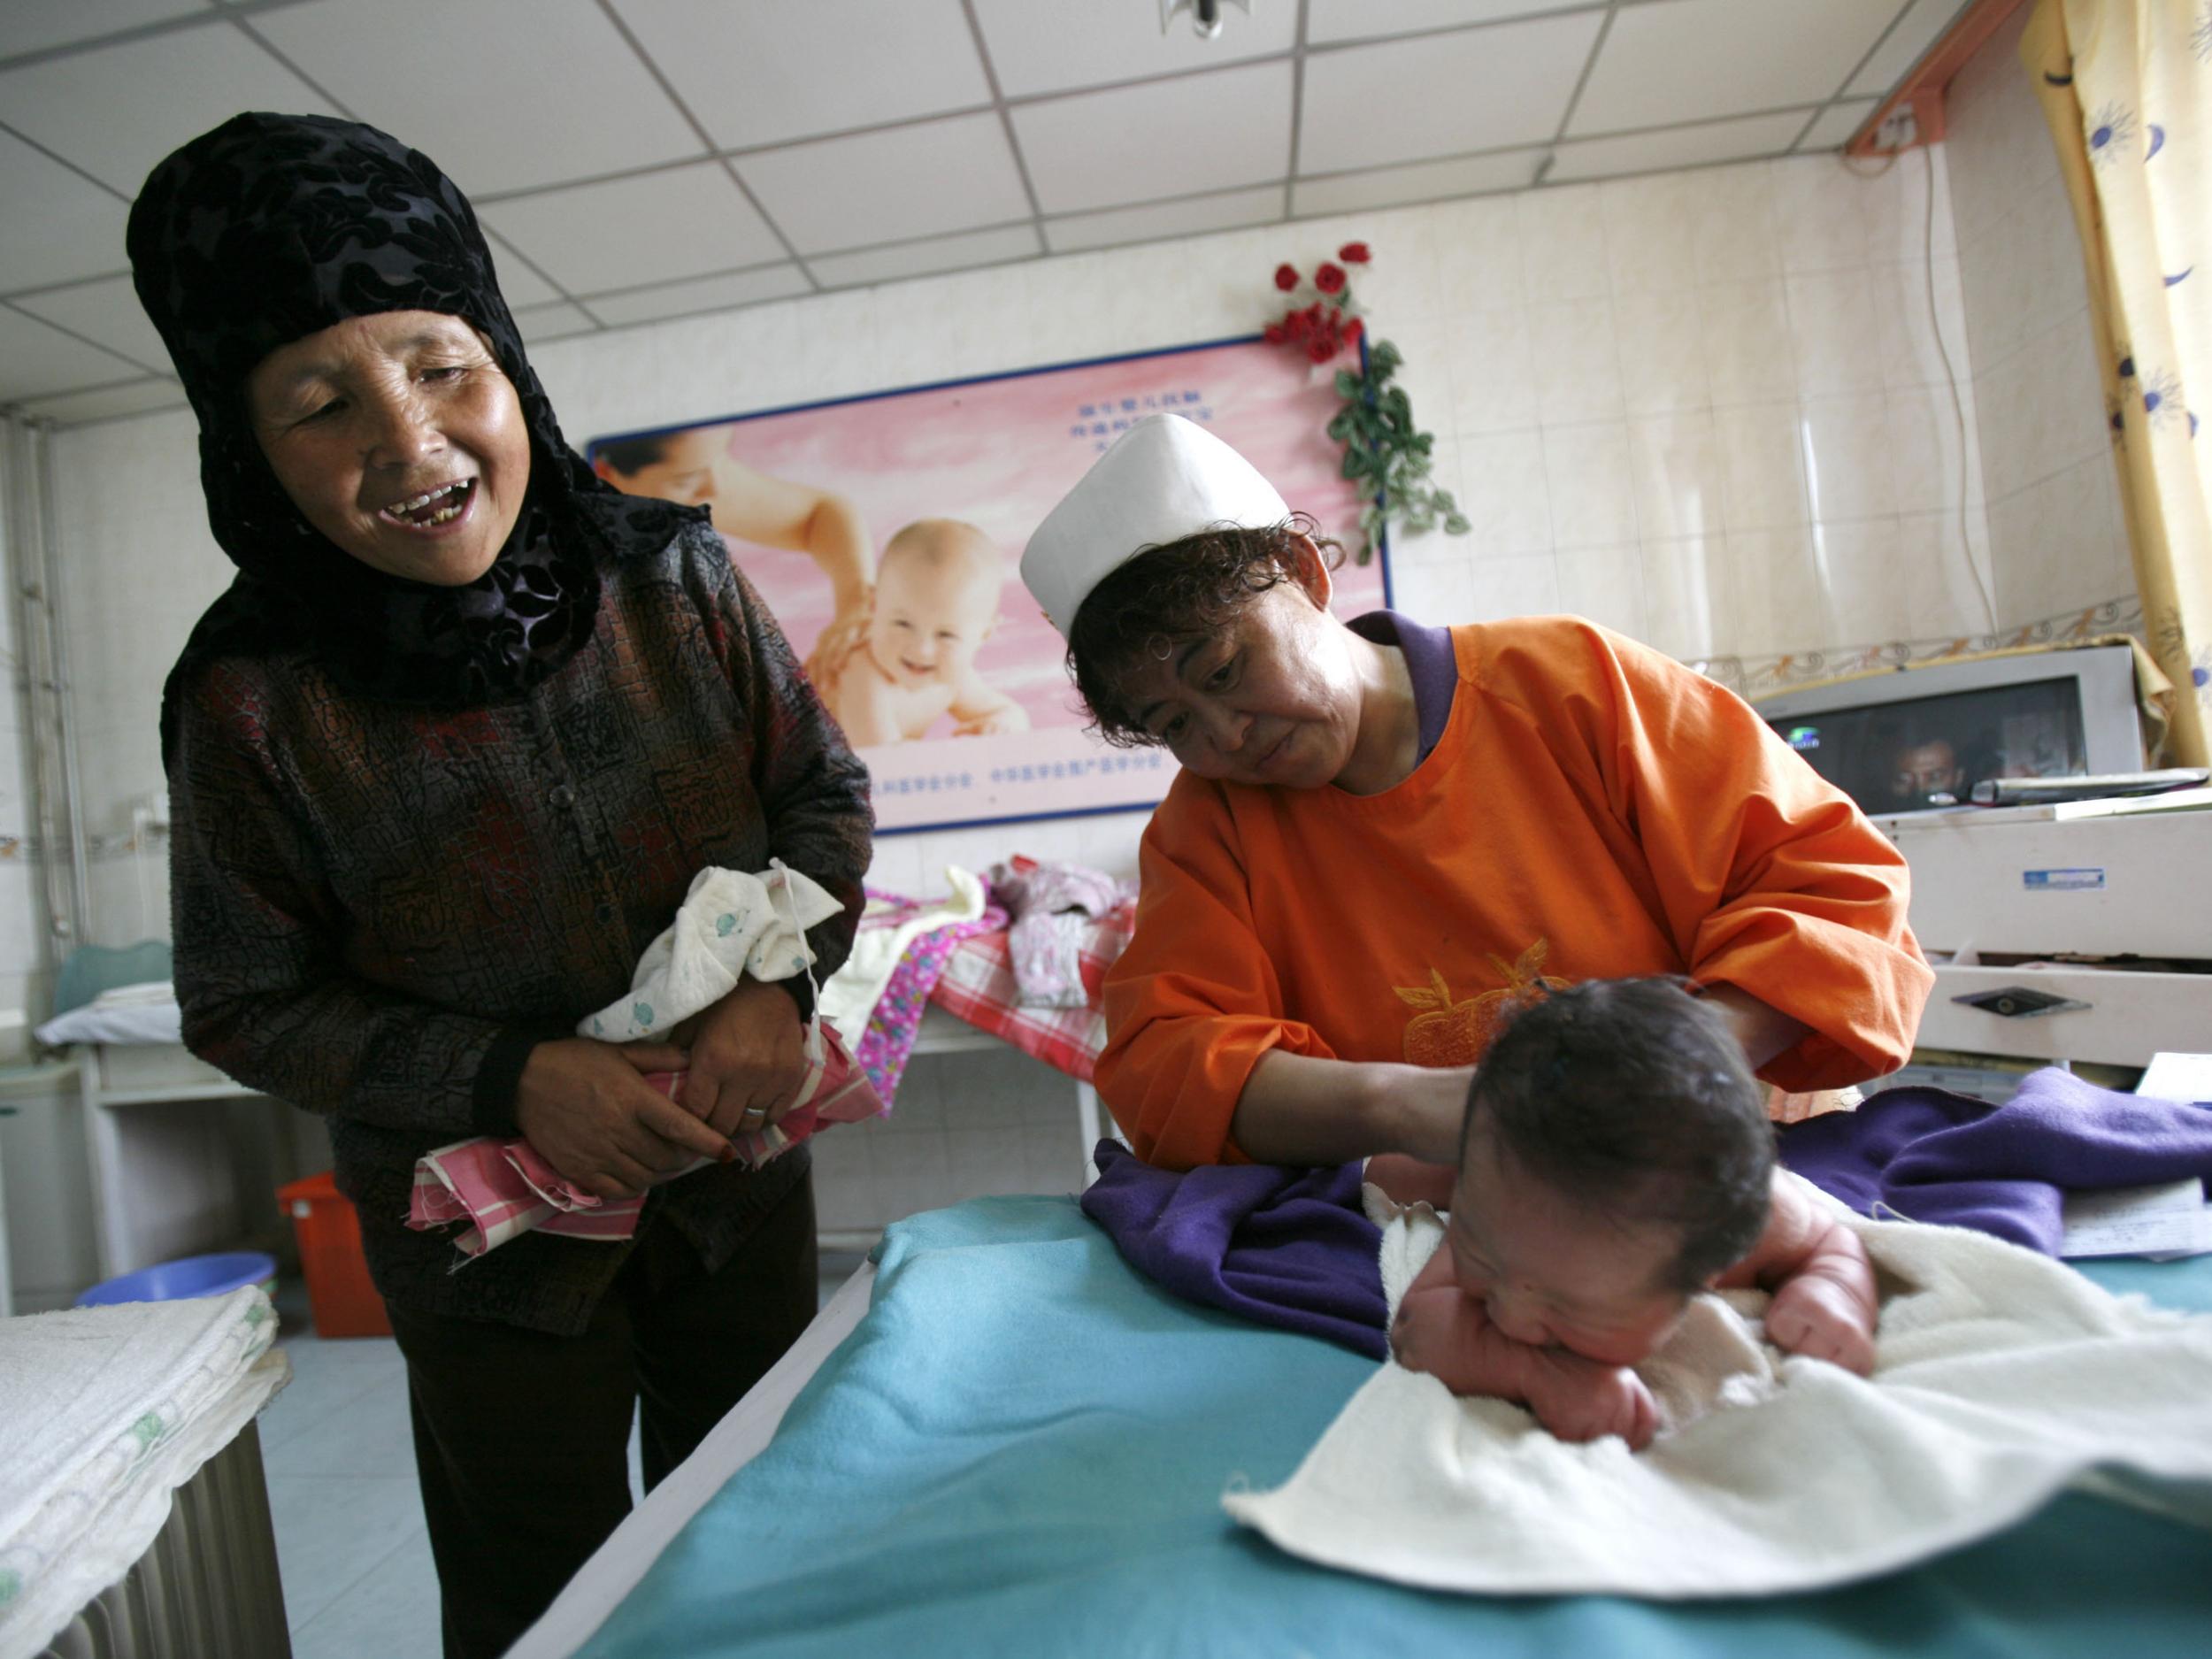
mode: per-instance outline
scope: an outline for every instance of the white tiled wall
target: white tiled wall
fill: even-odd
[[[1981,419],[1979,433],[2001,625],[2008,626],[2131,593],[2133,582],[2088,311],[2081,248],[2041,108],[2017,55],[2024,8],[1962,70],[1947,97],[1947,125],[1967,329]]]
[[[1987,550],[1971,386],[1955,412],[1939,341],[1962,379],[1971,371],[1942,154],[1862,178],[1831,156],[1685,172],[1080,253],[557,342],[533,354],[572,438],[1251,333],[1275,296],[1266,277],[1281,259],[1309,265],[1354,236],[1371,242],[1379,262],[1357,283],[1378,333],[1402,347],[1415,411],[1437,434],[1438,473],[1467,503],[1471,536],[1426,536],[1395,550],[1400,607],[1437,624],[1561,609],[1579,611],[1690,658],[1981,629]],[[155,721],[160,682],[193,619],[230,574],[206,532],[190,419],[166,413],[62,434],[56,454],[88,804],[96,833],[116,834],[160,780]],[[857,1225],[992,1181],[1053,1187],[1072,1180],[1072,1105],[1062,1079],[1012,1055],[922,1060],[892,1122],[824,1140],[825,1225]],[[872,879],[908,892],[938,889],[946,862],[980,867],[1018,849],[1133,873],[1141,814],[886,839]],[[122,943],[139,930],[138,872],[112,859],[95,875],[95,937]]]

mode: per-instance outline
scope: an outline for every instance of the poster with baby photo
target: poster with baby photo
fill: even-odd
[[[1164,795],[1175,764],[1158,749],[1118,750],[1092,737],[1063,666],[1064,644],[1018,580],[1018,562],[1033,529],[1115,438],[1142,416],[1167,411],[1201,423],[1244,454],[1294,507],[1350,544],[1360,503],[1324,430],[1339,403],[1328,377],[1255,338],[909,389],[593,440],[587,451],[598,473],[623,489],[709,506],[738,564],[764,597],[871,771],[879,831],[893,832],[1144,807]],[[1386,554],[1338,572],[1334,609],[1348,617],[1387,603]]]

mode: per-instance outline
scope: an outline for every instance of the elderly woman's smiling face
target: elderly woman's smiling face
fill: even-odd
[[[512,530],[526,493],[531,465],[527,432],[517,393],[480,334],[461,318],[431,311],[393,311],[349,319],[271,351],[248,376],[247,403],[257,436],[280,483],[310,524],[349,556],[389,574],[434,585],[463,586],[488,570]]]

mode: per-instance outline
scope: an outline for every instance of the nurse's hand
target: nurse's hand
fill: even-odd
[[[673,1173],[703,1157],[726,1163],[736,1156],[727,1139],[643,1080],[645,1072],[681,1069],[686,1061],[680,1049],[666,1045],[616,1045],[573,1037],[541,1042],[530,1053],[517,1085],[514,1115],[525,1138],[570,1184],[604,1200],[635,1197],[662,1176]]]
[[[789,1110],[805,1077],[803,1032],[794,997],[778,984],[747,981],[676,1029],[676,1038],[689,1047],[688,1068],[681,1091],[683,1109],[724,1136],[756,1132],[780,1119]]]

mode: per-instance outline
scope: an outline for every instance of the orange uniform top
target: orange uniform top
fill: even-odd
[[[1109,1041],[1096,1067],[1096,1087],[1141,1157],[1169,1168],[1239,1160],[1230,1121],[1249,1072],[1269,1048],[1318,1057],[1453,1066],[1479,1059],[1500,1012],[1529,987],[1664,972],[1735,986],[1804,1023],[1811,1033],[1760,1071],[1789,1092],[1839,1087],[1902,1064],[1933,979],[1907,926],[1908,872],[1901,856],[1848,798],[1810,770],[1740,697],[1668,657],[1578,618],[1557,616],[1451,629],[1459,678],[1443,737],[1406,780],[1375,796],[1176,780],[1143,837],[1135,935],[1104,985]]]

